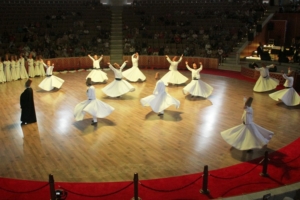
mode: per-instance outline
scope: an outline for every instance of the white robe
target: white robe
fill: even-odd
[[[138,62],[139,58],[138,55],[135,59],[135,54],[133,54],[131,58],[132,60],[132,64],[133,64],[131,68],[126,70],[126,71],[123,72],[123,76],[128,80],[132,82],[136,82],[140,79],[141,81],[145,81],[146,79],[145,75],[142,73],[138,67]]]
[[[6,82],[6,79],[3,66],[5,65],[1,62],[0,63],[0,83],[2,83]]]
[[[97,82],[104,82],[108,80],[107,74],[101,70],[100,63],[101,59],[102,61],[103,56],[102,55],[99,59],[95,60],[93,57],[89,56],[93,61],[93,68],[91,72],[87,75],[86,79],[89,78],[91,78],[92,82],[96,83]]]
[[[289,84],[289,80],[287,78],[284,84],[284,87],[292,87],[293,85],[292,83],[292,86],[288,86]],[[288,74],[291,73],[291,70],[288,70]]]
[[[11,68],[10,61],[8,60],[3,62],[4,66],[5,66],[4,71],[6,77],[6,81],[11,81],[12,79],[11,72]]]
[[[111,114],[115,109],[111,106],[97,99],[95,94],[95,90],[94,86],[89,86],[87,90],[87,94],[88,100],[86,100],[76,105],[74,111],[74,116],[76,121],[84,120],[83,119],[84,117],[86,112],[90,114],[94,117],[101,118],[103,118]]]
[[[35,68],[34,66],[35,72],[35,76],[41,76],[40,63],[40,62],[41,61],[38,60],[34,61]]]
[[[158,80],[160,81],[157,81],[155,89],[154,88],[153,94],[143,98],[140,101],[143,106],[150,106],[153,111],[157,113],[161,113],[167,108],[172,105],[173,105],[177,108],[179,108],[180,104],[180,101],[176,99],[167,93],[166,91],[164,82],[162,80]]]
[[[16,61],[12,60],[11,61],[10,63],[11,67],[11,79],[14,80],[18,80],[17,74],[17,70],[16,67],[17,69]]]
[[[25,59],[24,58],[20,58],[19,60],[20,66],[20,78],[23,79],[28,79],[29,77],[25,67]]]
[[[186,65],[187,69],[192,72],[192,79],[190,83],[183,88],[183,93],[186,94],[190,93],[193,96],[200,96],[206,98],[212,94],[213,88],[208,84],[200,80],[200,70],[201,72],[203,68],[202,64],[199,69],[193,69]]]
[[[16,77],[18,81],[21,77],[20,75],[22,74],[20,74],[21,70],[21,64],[19,60],[16,60],[15,63],[16,73]]]
[[[29,58],[27,59],[28,63],[28,76],[32,78],[36,76],[35,75],[34,62],[32,58]]]
[[[260,72],[260,76],[258,80],[257,80],[255,85],[253,89],[256,92],[263,92],[272,90],[276,88],[279,83],[279,80],[275,79],[276,78],[271,78],[269,75],[269,68],[273,65],[269,65],[269,66],[258,68],[256,68],[254,69]]]
[[[293,77],[289,77],[285,74],[283,74],[283,78],[286,79],[284,86],[288,88],[286,88],[273,93],[269,94],[270,97],[276,101],[277,101],[281,100],[285,105],[290,106],[295,106],[300,104],[300,98],[299,94],[295,91],[293,87],[294,79]]]
[[[44,90],[49,91],[53,90],[55,88],[61,88],[61,87],[64,82],[64,80],[60,78],[53,75],[52,74],[53,68],[55,67],[51,66],[48,66],[44,63],[43,63],[46,69],[47,76],[39,85],[40,88]]]
[[[269,142],[272,137],[274,133],[266,129],[265,129],[258,125],[253,122],[253,111],[252,107],[246,107],[244,110],[243,116],[242,117],[242,121],[246,124],[242,124],[221,132],[221,135],[226,142],[237,149],[242,150],[248,150],[257,148],[261,148]]]
[[[126,93],[135,91],[135,89],[130,83],[123,79],[122,78],[122,71],[125,66],[126,66],[126,62],[124,62],[120,68],[121,69],[115,69],[110,63],[109,68],[114,72],[115,78],[115,80],[107,85],[102,90],[107,96],[114,97],[118,97]]]
[[[178,66],[182,59],[182,57],[177,61],[171,61],[169,57],[167,57],[167,61],[170,63],[169,72],[162,77],[161,80],[166,84],[164,85],[168,86],[168,83],[177,84],[182,84],[184,83],[189,79],[183,75],[177,70]]]
[[[39,65],[40,76],[45,77],[43,76],[47,76],[46,75],[44,67],[44,63],[41,61],[40,60]],[[52,75],[52,72],[51,73]]]

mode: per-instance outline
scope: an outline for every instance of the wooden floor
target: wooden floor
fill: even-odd
[[[208,165],[210,170],[221,168],[247,161],[264,155],[265,150],[271,152],[277,150],[298,138],[300,134],[300,107],[287,107],[283,104],[272,100],[267,93],[252,93],[253,83],[224,77],[205,74],[201,75],[202,80],[214,87],[213,94],[207,99],[184,96],[182,92],[183,86],[171,86],[167,88],[169,94],[180,100],[181,104],[179,109],[172,107],[166,110],[164,116],[160,117],[148,107],[142,107],[140,103],[141,98],[151,94],[155,85],[154,75],[156,71],[149,70],[144,72],[147,77],[147,82],[132,83],[137,90],[127,94],[118,99],[107,97],[101,90],[106,84],[95,85],[98,98],[114,107],[115,111],[107,118],[99,119],[96,127],[90,125],[92,116],[87,115],[83,121],[74,121],[73,110],[76,104],[86,99],[86,93],[85,78],[88,72],[82,72],[58,74],[65,82],[60,90],[49,92],[41,91],[37,86],[44,78],[34,78],[32,85],[34,91],[35,105],[38,123],[20,126],[20,114],[19,97],[24,89],[25,80],[11,82],[0,85],[0,111],[1,115],[0,128],[0,176],[20,179],[41,180],[47,180],[50,173],[54,175],[55,181],[84,182],[95,182],[132,180],[134,172],[139,172],[139,179],[149,179],[174,176],[202,172],[204,165]],[[220,132],[227,129],[240,124],[243,110],[243,96],[253,96],[254,121],[265,128],[276,133],[266,148],[255,151],[251,154],[231,148],[220,136]],[[108,71],[109,82],[113,80],[112,71]],[[183,74],[190,78],[190,73],[184,70]],[[160,70],[162,75],[168,71]]]

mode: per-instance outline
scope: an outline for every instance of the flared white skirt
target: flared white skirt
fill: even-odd
[[[279,83],[279,80],[278,80],[274,78],[268,77],[269,78],[264,78],[260,76],[258,80],[257,80],[255,85],[253,89],[256,92],[263,92],[272,90],[276,88]]]
[[[177,108],[179,108],[180,104],[180,101],[176,99],[167,93],[161,93],[163,94],[151,95],[150,95],[141,99],[140,101],[143,106],[150,106],[153,111],[157,113],[164,111],[166,109],[172,105],[173,105]]]
[[[46,77],[39,85],[40,88],[46,91],[50,91],[54,89],[55,88],[59,88],[57,89],[61,88],[61,87],[64,82],[64,80],[60,78],[53,75],[49,77]]]
[[[6,81],[11,81],[12,79],[10,67],[5,67],[5,71],[4,72],[6,77]]]
[[[138,80],[145,81],[146,79],[146,77],[141,71],[138,67],[133,67],[123,72],[122,73],[123,76],[128,80],[132,82],[137,82]]]
[[[107,96],[114,97],[118,97],[126,93],[135,91],[135,89],[130,83],[125,80],[121,79],[123,80],[115,80],[107,85],[102,90]]]
[[[21,66],[20,73],[20,78],[23,79],[28,79],[28,77],[29,79],[28,74],[26,70],[25,66]]]
[[[295,106],[300,104],[300,97],[296,91],[295,92],[294,88],[288,88],[269,94],[270,97],[276,101],[280,101],[281,100],[285,105],[290,106]]]
[[[193,96],[200,96],[206,98],[212,94],[213,88],[208,84],[200,80],[192,80],[190,83],[183,88],[183,92],[184,94],[188,94],[188,93],[192,95]]]
[[[74,116],[76,121],[84,120],[83,119],[86,113],[90,113],[89,114],[98,118],[103,118],[111,114],[115,109],[111,106],[97,99],[93,100],[86,100],[76,105],[74,111]]]
[[[93,69],[88,75],[86,78],[87,80],[87,78],[91,78],[92,82],[104,82],[108,80],[107,74],[101,70]]]
[[[12,67],[11,70],[11,80],[18,80],[17,71],[15,67]]]
[[[17,80],[21,78],[21,68],[20,67],[16,67],[16,76]]]
[[[177,84],[182,84],[184,83],[189,79],[183,75],[178,71],[169,71],[168,73],[164,75],[161,79],[165,84],[167,87],[168,83]]]
[[[274,133],[254,123],[250,124],[246,125],[242,124],[221,132],[221,135],[226,142],[237,149],[242,150],[248,150],[252,149],[261,148],[269,142],[272,137]]]

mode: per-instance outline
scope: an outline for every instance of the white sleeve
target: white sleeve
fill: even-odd
[[[98,59],[99,63],[103,58],[103,56],[102,56]]]
[[[120,70],[124,70],[122,69],[126,66],[126,62],[124,62],[120,68]]]
[[[193,70],[189,67],[190,66],[186,64],[187,69],[190,71],[191,71]]]
[[[288,80],[288,76],[286,74],[282,74],[282,75],[284,79]]]
[[[167,61],[171,64],[172,62],[169,57],[167,57]]]
[[[203,65],[201,63],[199,70],[199,72],[202,71],[203,67]]]
[[[89,55],[88,55],[90,59],[93,59],[91,60],[95,61],[94,58]]]
[[[88,88],[87,95],[89,100],[93,99],[92,98],[92,89],[90,88]]]
[[[43,65],[47,70],[48,66],[43,62],[42,63]]]
[[[179,64],[182,60],[182,55],[178,61]]]
[[[113,71],[115,72],[116,69],[110,64],[109,63],[109,68]]]
[[[257,68],[256,66],[255,70],[257,71],[261,71],[261,68]]]
[[[272,68],[273,66],[274,65],[270,65],[266,66],[266,68]]]

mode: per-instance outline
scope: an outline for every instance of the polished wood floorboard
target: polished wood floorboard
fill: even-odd
[[[168,92],[181,102],[180,108],[171,107],[165,111],[165,115],[161,118],[148,107],[141,106],[140,99],[152,93],[155,85],[154,75],[156,71],[146,70],[147,82],[132,83],[137,90],[117,98],[109,98],[101,90],[106,84],[99,84],[95,85],[98,98],[114,107],[115,111],[106,118],[98,120],[98,126],[91,126],[91,116],[87,115],[83,121],[74,121],[73,110],[76,104],[86,99],[86,93],[85,78],[88,72],[82,72],[58,74],[65,82],[60,90],[48,92],[39,89],[38,85],[44,78],[33,78],[32,87],[34,91],[35,105],[38,122],[20,127],[20,113],[19,98],[24,88],[25,80],[10,82],[0,85],[0,111],[1,115],[0,126],[0,176],[13,178],[35,180],[47,180],[50,173],[54,175],[56,181],[83,182],[117,181],[132,180],[134,172],[139,172],[139,179],[149,179],[174,176],[202,172],[204,165],[208,165],[210,170],[221,168],[247,161],[264,155],[265,150],[270,152],[275,151],[287,145],[299,137],[300,123],[300,106],[288,107],[281,103],[272,100],[267,93],[254,93],[252,90],[254,83],[225,77],[206,74],[201,74],[201,79],[211,85],[214,89],[213,94],[208,98],[193,98],[183,95],[182,90],[183,86],[171,86],[167,88]],[[240,124],[243,110],[243,96],[253,96],[254,122],[276,133],[270,142],[265,148],[256,150],[251,154],[234,149],[221,138],[220,132]],[[109,82],[113,80],[113,71],[108,71]],[[181,72],[190,78],[188,70]],[[161,75],[165,74],[167,70],[160,70]]]

